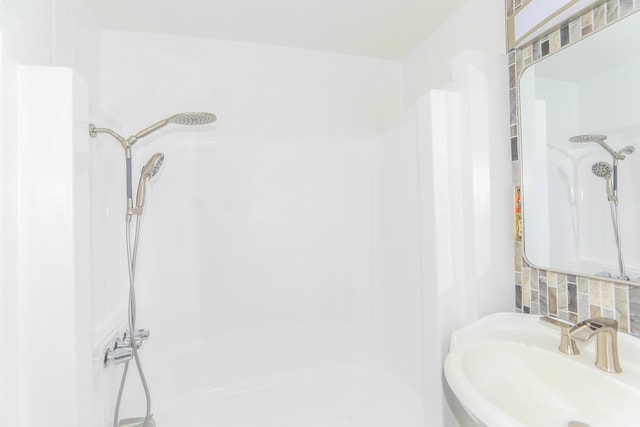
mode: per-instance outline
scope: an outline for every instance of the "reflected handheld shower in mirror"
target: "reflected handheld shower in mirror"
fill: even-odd
[[[592,171],[595,176],[606,179],[606,186],[607,196],[609,201],[614,201],[614,196],[612,182],[612,169],[611,165],[606,162],[597,162],[592,165]]]
[[[612,157],[612,162],[613,166],[606,162],[600,161],[592,165],[592,170],[593,174],[606,180],[606,184],[607,200],[609,201],[611,213],[614,236],[618,254],[618,258],[619,278],[623,280],[629,280],[626,274],[626,268],[622,251],[621,240],[621,233],[619,219],[618,196],[618,162],[625,159],[627,155],[632,154],[635,150],[635,146],[626,146],[617,152],[603,141],[608,137],[605,135],[587,134],[585,135],[580,135],[569,138],[570,142],[578,143],[595,142],[608,152]]]

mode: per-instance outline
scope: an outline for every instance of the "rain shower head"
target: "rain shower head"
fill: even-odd
[[[176,114],[157,122],[126,139],[121,136],[113,130],[106,128],[97,128],[92,122],[89,126],[89,133],[91,137],[96,138],[98,133],[106,133],[118,140],[125,151],[126,157],[130,157],[130,149],[138,140],[170,124],[187,125],[203,125],[215,122],[217,118],[214,114],[205,112],[186,112]]]
[[[624,155],[619,154],[604,142],[607,137],[606,135],[592,134],[586,134],[570,137],[569,140],[571,142],[578,143],[582,143],[595,142],[603,148],[610,153],[614,160],[615,161],[624,159]]]
[[[203,125],[215,122],[217,118],[214,114],[205,112],[188,112],[184,113],[179,113],[162,120],[142,130],[129,139],[131,140],[129,145],[133,145],[138,139],[142,138],[163,127],[171,123],[181,125]]]
[[[570,137],[569,140],[570,142],[583,143],[590,142],[594,142],[598,143],[605,140],[608,137],[605,135],[601,135],[593,134],[595,135],[588,134],[586,135],[581,135]]]
[[[149,160],[143,168],[141,173],[136,199],[136,208],[142,208],[144,205],[146,190],[146,182],[157,175],[164,161],[164,153],[155,153]]]
[[[168,119],[171,123],[182,125],[203,125],[212,123],[216,121],[217,117],[213,114],[205,112],[195,112],[191,113],[180,113],[173,116]]]

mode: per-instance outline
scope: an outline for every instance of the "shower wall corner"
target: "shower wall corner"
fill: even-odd
[[[16,258],[17,331],[17,351],[19,384],[17,413],[20,427],[47,425],[83,426],[92,425],[93,411],[93,382],[92,325],[91,304],[89,162],[88,128],[89,97],[86,84],[70,68],[17,66],[17,93],[15,101],[17,124],[15,141],[6,141],[16,165],[16,202],[12,209],[17,243]]]

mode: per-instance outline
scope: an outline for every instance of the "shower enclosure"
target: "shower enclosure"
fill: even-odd
[[[494,278],[481,272],[495,270],[499,259],[483,246],[492,230],[503,230],[506,244],[511,229],[489,205],[467,198],[474,189],[464,182],[499,180],[483,172],[492,159],[486,128],[474,132],[472,149],[456,138],[470,86],[479,88],[481,102],[490,102],[485,72],[470,72],[478,56],[460,59],[459,86],[429,95],[380,129],[369,121],[378,114],[362,94],[385,91],[394,66],[356,57],[334,69],[338,56],[262,47],[230,68],[226,44],[219,42],[189,40],[194,51],[183,52],[184,43],[166,45],[163,37],[106,32],[103,41],[106,53],[114,53],[104,74],[105,102],[130,123],[148,121],[126,101],[130,90],[145,98],[167,77],[185,82],[201,67],[220,76],[210,83],[195,81],[182,87],[185,94],[203,92],[195,106],[183,107],[189,100],[181,95],[170,108],[214,110],[219,117],[214,127],[172,128],[138,143],[136,153],[143,159],[162,150],[167,161],[147,203],[136,274],[139,323],[153,331],[140,353],[153,397],[153,415],[157,426],[208,424],[230,426],[390,426],[417,427],[440,424],[445,415],[441,371],[450,329],[488,309],[479,301]],[[120,80],[118,58],[132,54],[142,48],[140,76],[148,76],[175,54],[184,58],[154,82]],[[111,186],[119,179],[111,169],[118,155],[115,149],[93,146],[102,163],[96,172]],[[133,418],[144,404],[142,392],[125,390],[121,416]],[[105,371],[102,406],[109,412],[115,398],[114,382]],[[313,88],[304,83],[323,71],[326,86]],[[102,188],[94,189],[108,206],[121,204]],[[252,105],[239,102],[274,89],[274,94]],[[458,268],[465,258],[480,269],[466,272]],[[475,219],[465,213],[467,203],[476,204]],[[509,197],[508,180],[501,181],[505,191],[492,197]],[[483,66],[500,70],[500,59]],[[502,121],[496,119],[495,132],[503,132]],[[504,310],[509,308],[509,293],[505,292]],[[259,75],[252,72],[264,58]],[[123,226],[113,222],[111,234]],[[351,106],[333,102],[345,98]],[[108,287],[107,295],[120,291]]]
[[[127,324],[128,270],[123,242],[126,177],[121,146],[88,137],[89,121],[130,134],[146,124],[177,111],[213,111],[219,116],[215,126],[168,127],[137,142],[131,170],[139,172],[157,151],[165,154],[160,179],[149,183],[136,268],[136,323],[152,331],[139,352],[152,397],[152,412],[157,426],[212,425],[235,427],[444,425],[452,406],[442,381],[442,363],[451,330],[485,313],[512,309],[512,284],[509,204],[510,178],[506,99],[497,96],[507,84],[505,56],[468,53],[454,60],[454,84],[426,93],[404,110],[400,94],[401,68],[398,62],[277,47],[105,30],[101,35],[101,77],[96,95],[71,70],[39,67],[20,70],[19,144],[15,144],[21,198],[15,198],[18,213],[20,304],[16,311],[21,327],[16,354],[2,354],[21,375],[20,425],[111,426],[122,366],[103,367],[104,352]],[[138,381],[127,381],[119,416],[130,419],[144,415],[145,395]],[[125,76],[121,71],[134,61],[137,65]],[[30,126],[29,117],[40,117],[39,126]]]

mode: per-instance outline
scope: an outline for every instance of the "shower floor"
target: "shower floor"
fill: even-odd
[[[391,375],[382,370],[370,367],[334,369],[289,377],[275,381],[265,381],[254,385],[205,392],[164,405],[159,405],[154,409],[157,427],[193,426],[234,427],[385,427],[393,426],[412,427],[423,427],[423,406],[418,397]]]

